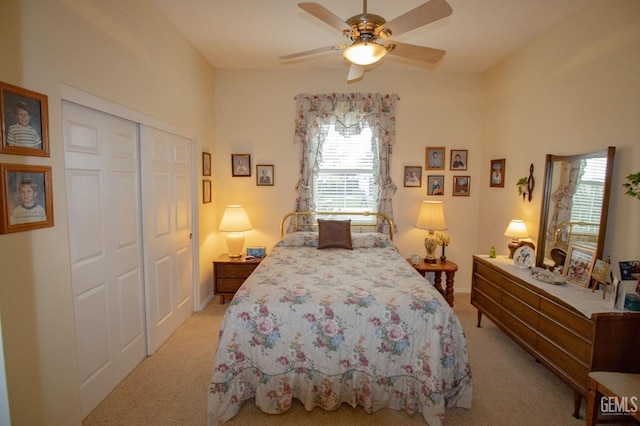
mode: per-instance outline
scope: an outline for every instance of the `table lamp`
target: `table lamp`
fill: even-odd
[[[509,258],[512,259],[517,248],[520,239],[529,237],[527,229],[525,223],[521,220],[512,220],[505,231],[504,235],[513,239],[508,246],[510,253]]]
[[[425,240],[426,256],[424,260],[427,263],[436,263],[434,252],[438,244],[435,234],[435,231],[444,231],[448,229],[444,217],[443,203],[439,201],[422,201],[418,218],[413,227],[429,231]]]
[[[230,258],[238,258],[242,257],[242,252],[244,244],[244,236],[243,232],[250,230],[253,228],[249,218],[243,206],[241,205],[228,205],[224,212],[218,229],[222,232],[228,232],[227,237],[227,245]]]

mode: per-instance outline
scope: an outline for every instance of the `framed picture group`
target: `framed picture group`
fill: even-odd
[[[447,163],[447,152],[446,147],[426,147],[424,171],[444,171],[447,167],[451,171],[466,171],[468,166],[468,150],[460,149],[451,149],[448,157],[450,161]],[[430,174],[426,175],[427,195],[436,196],[445,195],[445,183],[446,175],[439,173],[435,174]],[[422,187],[422,174],[423,166],[404,166],[404,187]],[[470,190],[471,176],[467,175],[456,175],[452,177],[452,190],[451,194],[454,196],[470,196]]]
[[[53,205],[52,172],[49,166],[2,163],[0,167],[0,233],[10,233],[54,226]],[[0,153],[40,157],[50,157],[48,122],[48,99],[46,95],[2,82],[0,82]]]

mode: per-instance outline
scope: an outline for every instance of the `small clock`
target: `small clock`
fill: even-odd
[[[421,258],[418,254],[414,254],[411,256],[411,260],[414,265],[416,265],[420,264],[421,260]]]

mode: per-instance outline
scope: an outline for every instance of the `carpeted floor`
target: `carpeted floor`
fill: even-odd
[[[114,390],[83,422],[84,426],[103,425],[206,425],[206,398],[221,319],[228,304],[220,305],[216,297],[204,311],[194,314],[160,348],[153,356],[147,358],[117,386]],[[476,328],[476,310],[469,304],[469,294],[456,294],[454,309],[459,317],[466,334],[474,383],[473,409],[447,408],[445,425],[583,425],[584,421],[573,418],[573,391],[511,340],[487,319],[483,317],[482,328]],[[405,412],[384,409],[370,415],[365,414],[362,409],[343,405],[338,411],[328,412],[318,409],[308,412],[297,402],[290,411],[281,415],[271,415],[260,412],[252,400],[244,403],[238,415],[229,421],[226,425],[329,425],[334,426],[383,425],[426,425],[421,415],[408,416]],[[582,411],[584,416],[586,402],[582,401]]]

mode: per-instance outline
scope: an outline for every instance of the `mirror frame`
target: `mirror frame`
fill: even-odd
[[[536,257],[536,266],[543,267],[545,258],[545,238],[547,230],[548,218],[551,208],[551,196],[554,190],[552,187],[554,164],[557,162],[602,157],[606,157],[607,161],[604,184],[604,190],[602,208],[599,226],[598,239],[595,256],[596,259],[602,259],[605,240],[607,222],[613,171],[613,164],[615,153],[615,147],[610,146],[606,149],[600,151],[578,155],[563,156],[550,154],[546,155],[543,192]]]

